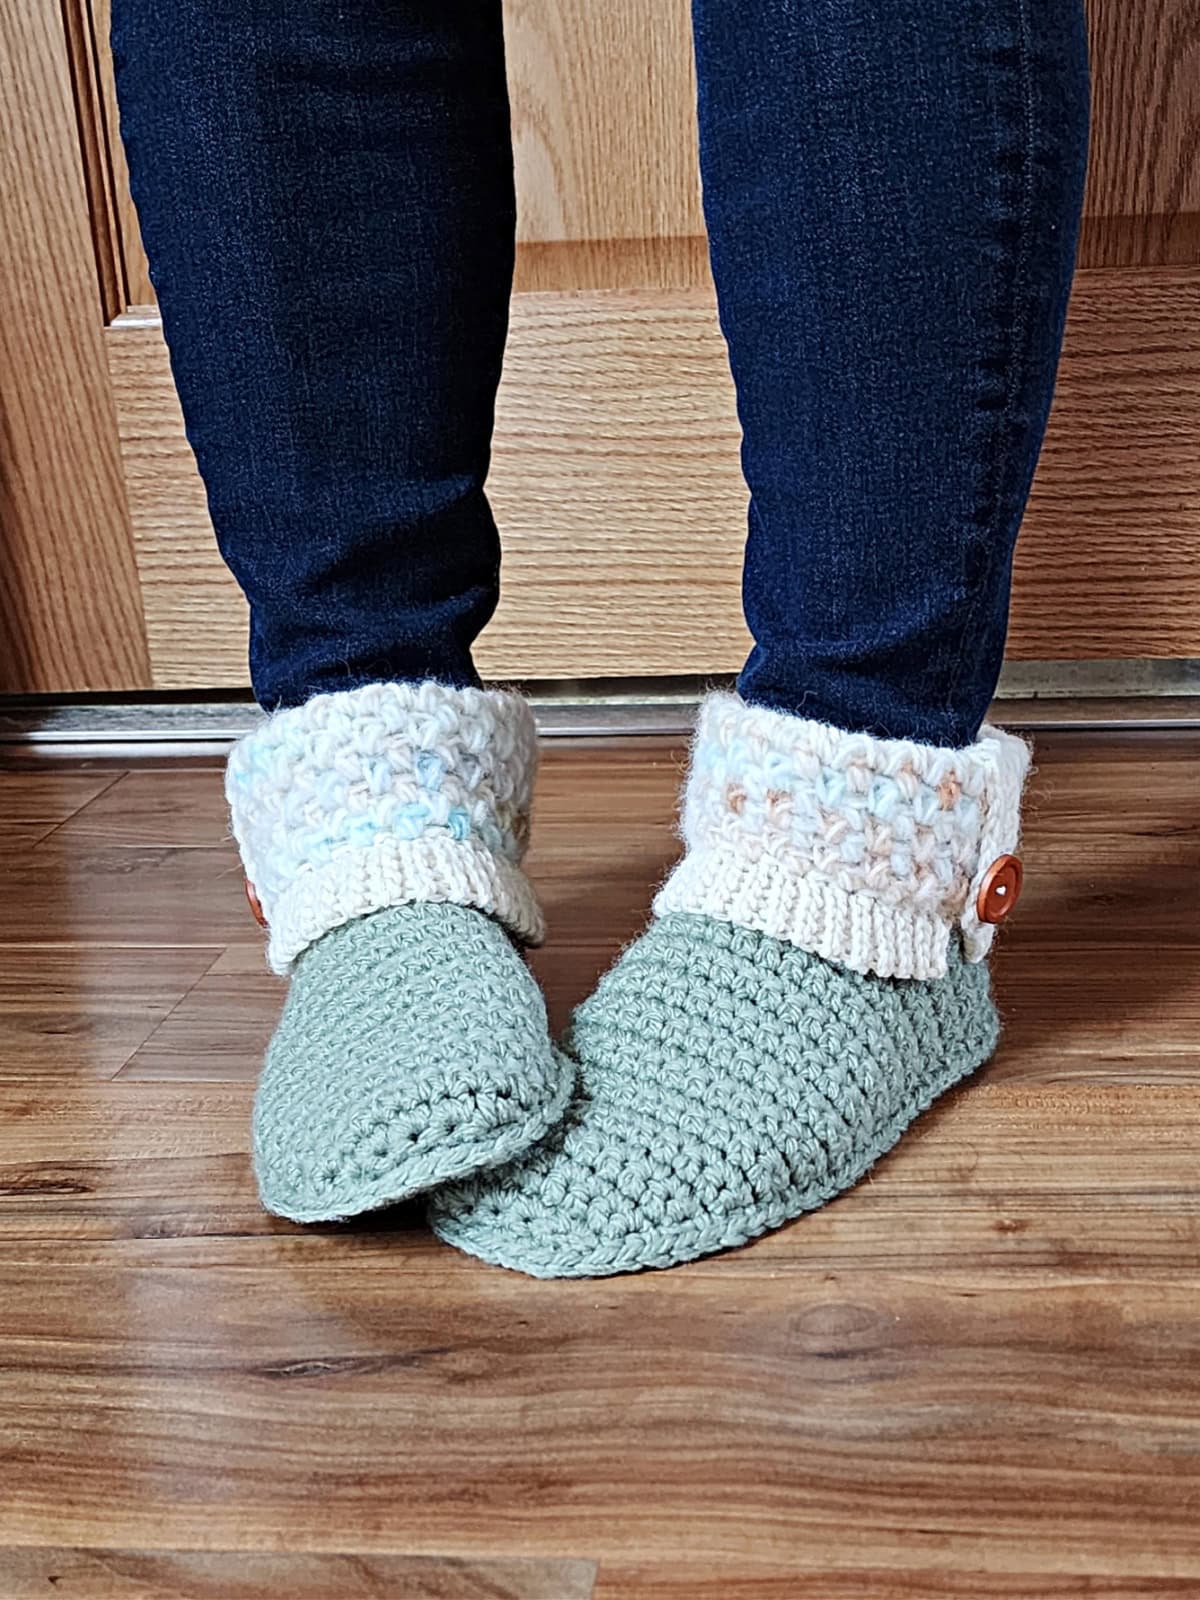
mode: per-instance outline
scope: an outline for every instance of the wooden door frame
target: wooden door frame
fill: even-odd
[[[68,31],[56,0],[0,0],[0,33],[7,67],[0,90],[0,205],[6,241],[0,256],[0,692],[120,691],[142,688],[149,682],[149,663],[115,410],[103,337],[104,318]]]

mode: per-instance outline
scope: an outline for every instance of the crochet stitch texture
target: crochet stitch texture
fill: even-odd
[[[780,938],[862,972],[901,977],[936,977],[945,974],[952,929],[960,928],[968,960],[983,960],[995,930],[978,922],[974,904],[982,876],[997,857],[1016,848],[1021,790],[1030,757],[1023,740],[986,726],[975,745],[959,750],[881,739],[747,705],[734,695],[715,694],[701,708],[681,827],[688,850],[655,899],[655,913],[694,912],[730,920]]]
[[[294,978],[261,1075],[254,1111],[254,1156],[260,1192],[267,1209],[301,1222],[342,1218],[403,1198],[523,1152],[550,1127],[566,1102],[574,1070],[553,1051],[540,992],[509,937],[540,938],[541,916],[520,864],[527,840],[537,745],[532,713],[519,695],[422,683],[382,683],[319,697],[273,716],[235,748],[227,768],[227,792],[243,862],[270,927],[270,965]]]
[[[573,1068],[551,1047],[541,992],[503,928],[478,911],[450,904],[411,904],[379,912],[331,931],[300,956],[259,1083],[254,1112],[254,1163],[263,1203],[271,1211],[299,1222],[341,1219],[405,1198],[488,1165],[508,1161],[539,1139],[561,1116],[573,1083]]]
[[[703,706],[685,798],[683,830],[688,850],[655,901],[656,922],[628,949],[576,1014],[565,1047],[578,1064],[578,1088],[563,1124],[524,1159],[438,1191],[431,1200],[431,1223],[444,1239],[479,1257],[539,1276],[599,1275],[674,1264],[742,1243],[824,1203],[858,1180],[935,1098],[990,1056],[1000,1031],[983,959],[992,937],[973,914],[977,884],[993,860],[1016,845],[1020,789],[1030,756],[1023,742],[990,728],[968,750],[947,750],[849,733],[716,695]]]
[[[565,1120],[531,1155],[489,1174],[441,1189],[431,1199],[430,1222],[439,1236],[475,1256],[540,1277],[602,1275],[670,1265],[743,1243],[828,1200],[855,1182],[936,1097],[990,1056],[999,1033],[985,966],[964,961],[957,938],[950,943],[944,977],[923,981],[864,976],[756,931],[694,914],[671,914],[656,922],[623,956],[577,1013],[566,1046],[579,1062],[580,1084]]]
[[[226,791],[246,873],[262,905],[269,928],[269,963],[281,974],[317,938],[354,918],[407,901],[440,901],[475,907],[497,918],[525,943],[538,943],[543,935],[541,914],[520,864],[528,839],[530,802],[536,766],[536,733],[531,710],[519,694],[423,683],[381,683],[315,697],[302,706],[277,712],[233,749],[227,766]]]

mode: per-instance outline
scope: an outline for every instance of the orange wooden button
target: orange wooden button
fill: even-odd
[[[244,883],[246,897],[252,914],[261,927],[267,928],[267,921],[262,906],[254,887],[247,878]]]
[[[999,924],[1008,916],[1017,903],[1023,882],[1023,864],[1016,855],[1005,854],[995,860],[985,874],[977,896],[976,910],[979,921],[986,924]]]

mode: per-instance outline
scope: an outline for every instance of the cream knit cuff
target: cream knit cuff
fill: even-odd
[[[257,896],[269,929],[268,959],[275,972],[286,973],[300,952],[326,932],[367,913],[412,901],[440,901],[475,907],[497,919],[524,943],[539,943],[545,930],[533,890],[519,865],[526,847],[537,752],[534,719],[526,702],[516,694],[422,683],[375,683],[355,690],[319,695],[301,706],[276,713],[236,745],[229,758],[225,789],[248,882]]]
[[[745,704],[735,695],[715,694],[702,705],[684,802],[682,833],[688,850],[654,900],[655,916],[687,911],[741,924],[857,970],[886,977],[933,978],[945,974],[951,930],[960,928],[967,959],[980,962],[990,949],[995,929],[979,920],[977,901],[989,868],[1018,844],[1020,795],[1031,754],[1023,740],[986,725],[976,743],[959,751],[889,739],[883,740]]]

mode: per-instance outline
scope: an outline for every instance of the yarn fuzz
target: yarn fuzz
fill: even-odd
[[[332,930],[298,958],[282,1016],[261,1073],[254,1109],[254,1164],[262,1201],[270,1211],[303,1223],[345,1218],[392,1203],[523,1153],[559,1119],[573,1085],[573,1067],[552,1049],[539,986],[501,926],[477,910],[450,904],[413,903],[384,910]]]
[[[1016,849],[1020,795],[1030,756],[1023,740],[986,725],[976,743],[958,750],[874,737],[744,704],[735,694],[713,694],[702,706],[684,801],[682,832],[688,850],[655,899],[654,914],[697,913],[741,924],[861,972],[899,978],[933,978],[945,975],[952,929],[959,928],[967,961],[981,962],[991,945],[995,929],[980,922],[974,906],[983,875],[996,857]]]
[[[821,1205],[856,1182],[933,1100],[988,1059],[1000,1033],[984,957],[992,934],[973,917],[976,885],[992,860],[1016,844],[1019,794],[1029,755],[1022,742],[990,728],[967,750],[952,751],[846,732],[716,695],[703,708],[685,799],[683,829],[688,852],[656,899],[656,918],[576,1012],[563,1048],[577,1065],[578,1086],[562,1123],[525,1157],[441,1188],[431,1198],[430,1219],[438,1235],[475,1256],[538,1276],[600,1275],[675,1264],[740,1244]]]
[[[269,928],[268,960],[275,971],[286,974],[298,956],[325,933],[368,913],[410,902],[441,902],[476,908],[494,917],[523,943],[540,943],[544,930],[536,899],[520,865],[528,841],[530,802],[536,766],[536,735],[532,713],[523,698],[513,693],[421,683],[382,683],[316,696],[301,706],[277,712],[235,746],[227,767],[226,792],[247,878],[258,896]]]
[[[985,965],[965,962],[957,936],[951,943],[945,977],[921,982],[861,975],[755,931],[696,915],[672,914],[658,920],[630,947],[576,1014],[564,1047],[579,1063],[579,1087],[562,1123],[524,1159],[436,1190],[429,1209],[432,1226],[442,1238],[477,1257],[540,1277],[599,1276],[679,1263],[744,1243],[824,1203],[857,1181],[934,1099],[991,1055],[999,1032]]]

